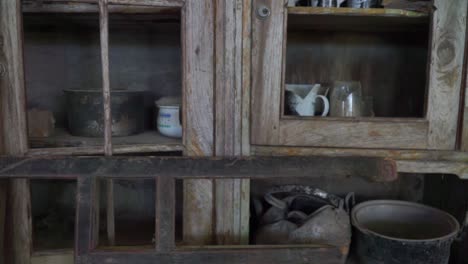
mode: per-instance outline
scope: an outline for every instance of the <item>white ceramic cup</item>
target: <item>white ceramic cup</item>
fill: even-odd
[[[170,137],[178,138],[182,138],[182,127],[180,117],[180,111],[181,99],[177,97],[164,97],[157,101],[156,100],[156,105],[158,108],[157,126],[158,130],[162,135]]]

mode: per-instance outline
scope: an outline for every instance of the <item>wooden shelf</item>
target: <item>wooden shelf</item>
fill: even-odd
[[[103,154],[104,138],[77,137],[70,135],[66,130],[57,128],[53,136],[45,138],[29,138],[30,149],[29,154],[32,155],[68,155],[73,154],[77,155],[92,154]],[[125,137],[112,137],[114,154],[137,153],[170,152],[176,152],[183,151],[184,149],[181,139],[176,139],[163,136],[155,131],[147,131],[137,135]]]
[[[361,9],[355,8],[325,8],[303,7],[288,7],[288,29],[313,29],[318,30],[323,29],[328,30],[332,29],[340,30],[367,31],[415,31],[428,30],[430,18],[428,14],[411,11],[394,9],[374,8]]]
[[[417,12],[405,10],[396,9],[374,8],[333,8],[311,7],[288,7],[288,14],[309,15],[331,15],[354,16],[363,16],[370,17],[368,16],[387,17],[414,18],[427,18],[429,14]]]
[[[99,13],[99,9],[97,4],[90,3],[68,2],[49,2],[45,1],[44,3],[40,4],[33,2],[23,2],[22,6],[23,10],[22,9],[23,13],[92,13],[97,14]],[[174,7],[166,7],[144,6],[118,5],[109,5],[109,13],[130,14],[168,14],[168,15],[180,13],[180,8]]]

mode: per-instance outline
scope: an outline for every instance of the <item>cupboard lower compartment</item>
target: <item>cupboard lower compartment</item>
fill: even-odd
[[[95,247],[87,244],[83,249],[83,244],[94,240],[82,239],[90,233],[81,228],[93,226],[91,222],[90,207],[96,196],[91,194],[96,190],[92,179],[105,179],[110,176],[79,176],[77,182],[77,207],[75,247],[77,251],[78,263],[101,263],[105,260],[110,260],[114,263],[126,263],[130,262],[151,263],[155,261],[189,263],[217,263],[226,259],[231,263],[345,263],[345,258],[348,252],[353,253],[353,246],[336,247],[318,244],[292,245],[254,245],[252,238],[247,245],[184,245],[177,233],[183,232],[180,223],[184,216],[179,204],[176,181],[214,179],[223,180],[220,175],[229,175],[235,179],[249,177],[251,186],[249,194],[250,199],[263,195],[273,186],[292,184],[313,186],[341,196],[352,191],[356,192],[357,202],[378,199],[393,199],[423,203],[446,210],[463,223],[468,207],[467,198],[467,183],[452,175],[399,174],[395,180],[383,180],[378,177],[370,178],[365,171],[356,174],[357,163],[364,163],[370,171],[370,159],[301,157],[256,157],[248,159],[192,159],[188,158],[122,157],[106,158],[82,157],[80,158],[58,158],[21,160],[0,162],[0,177],[13,177],[28,175],[36,181],[42,181],[41,177],[66,180],[68,175],[77,175],[78,167],[85,168],[88,174],[110,175],[120,180],[127,179],[124,183],[122,190],[131,186],[141,201],[140,206],[131,206],[133,211],[150,212],[148,220],[154,216],[155,238],[153,245],[141,246]],[[249,235],[254,234],[256,226],[252,218]],[[452,256],[459,259],[465,253],[455,250]],[[136,185],[129,183],[139,179],[151,179]],[[139,216],[140,212],[135,212],[125,217]],[[36,190],[34,197],[41,197],[40,190]],[[116,203],[115,213],[121,211],[118,207],[120,203]],[[34,212],[45,212],[35,206]],[[46,192],[51,197],[60,197],[50,192]],[[156,187],[154,187],[152,178],[156,178]],[[229,216],[220,215],[216,217],[227,218]],[[63,191],[56,187],[55,192]],[[148,211],[146,207],[156,208]],[[139,192],[147,188],[148,192]],[[125,204],[130,204],[127,198]]]

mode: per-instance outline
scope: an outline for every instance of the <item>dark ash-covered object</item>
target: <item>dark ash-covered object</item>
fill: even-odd
[[[67,106],[68,127],[71,134],[75,136],[94,137],[102,137],[104,134],[104,115],[102,91],[98,90],[65,90]],[[137,134],[144,131],[144,99],[145,91],[114,90],[111,94],[112,133],[112,136],[127,136]]]
[[[254,205],[257,215],[260,219],[259,227],[255,235],[255,243],[264,245],[273,244],[315,244],[328,245],[340,247],[348,247],[351,241],[351,227],[349,215],[349,204],[353,198],[352,194],[345,199],[329,194],[322,190],[308,186],[292,185],[287,185],[274,188],[267,193],[264,198],[269,207],[264,210],[262,201],[254,201]]]

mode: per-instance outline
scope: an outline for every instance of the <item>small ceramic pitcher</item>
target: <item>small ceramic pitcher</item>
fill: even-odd
[[[320,84],[310,85],[296,85],[290,84],[286,86],[286,99],[287,105],[290,111],[294,114],[301,116],[315,116],[316,108],[318,108],[316,103],[317,97],[323,101],[323,111],[321,116],[328,116],[330,106],[329,101],[326,97],[322,95],[317,95],[321,87]]]
[[[159,109],[158,113],[157,122],[158,131],[165,136],[177,138],[182,138],[182,127],[180,119],[180,111],[181,99],[173,97],[164,97],[157,101],[156,100],[156,104]]]

